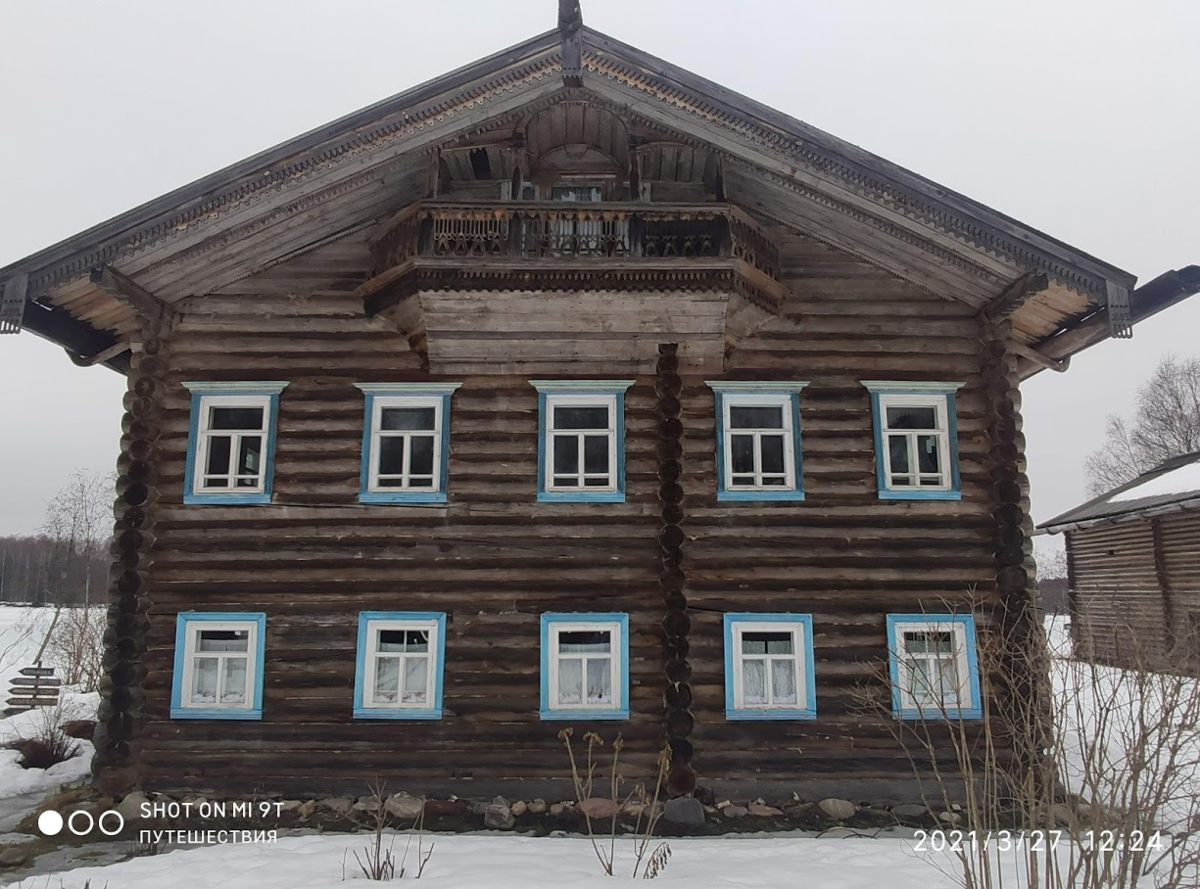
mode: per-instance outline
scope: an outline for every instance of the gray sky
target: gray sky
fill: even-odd
[[[1200,4],[1194,0],[1006,0],[1004,4],[937,0],[837,1],[582,0],[586,24],[773,106],[920,173],[1148,280],[1166,269],[1200,262],[1200,72],[1194,59]],[[0,233],[1,266],[237,160],[556,25],[555,0],[438,3],[211,0],[205,3],[41,0],[0,5]],[[26,334],[0,337],[0,534],[32,532],[41,521],[44,504],[74,466],[109,471],[116,458],[124,379],[105,369],[77,369],[55,346]],[[1084,458],[1102,440],[1106,413],[1131,411],[1136,389],[1163,354],[1200,355],[1199,297],[1138,326],[1133,341],[1107,342],[1076,357],[1068,374],[1042,373],[1023,387],[1034,517],[1042,521],[1085,498]]]

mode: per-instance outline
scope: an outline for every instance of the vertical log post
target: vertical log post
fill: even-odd
[[[94,740],[96,752],[92,765],[93,785],[103,793],[124,796],[139,785],[136,753],[138,732],[143,719],[146,639],[148,627],[149,577],[157,487],[158,443],[167,364],[165,347],[156,332],[145,337],[140,349],[134,349],[125,397],[114,514],[113,566],[110,575],[101,700]]]
[[[666,737],[673,751],[667,779],[669,793],[673,796],[689,795],[696,788],[696,776],[691,764],[693,749],[689,738],[694,726],[690,683],[691,667],[688,661],[690,620],[684,590],[683,545],[682,431],[680,394],[683,386],[678,371],[677,344],[660,344],[656,382],[661,523],[659,534],[662,564],[659,579],[665,607],[663,623],[665,644],[664,720]]]
[[[1054,780],[1052,775],[1043,774],[1046,763],[1037,751],[1049,750],[1051,735],[1049,724],[1049,668],[1042,639],[1042,613],[1036,597],[1036,566],[1033,556],[1032,536],[1034,528],[1031,516],[1016,353],[1010,348],[1011,324],[1007,320],[983,321],[982,377],[988,405],[987,422],[990,444],[991,485],[990,490],[995,531],[994,552],[1000,625],[994,628],[1006,642],[1002,672],[1007,687],[993,689],[993,694],[1016,696],[1016,701],[1005,705],[1031,722],[1018,730],[1032,733],[1025,739],[1014,738],[1016,769],[1033,771],[1036,781]]]

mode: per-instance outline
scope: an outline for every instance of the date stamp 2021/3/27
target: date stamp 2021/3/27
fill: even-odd
[[[1064,830],[992,831],[958,830],[918,830],[914,832],[915,852],[962,852],[985,845],[999,852],[1017,851],[1044,852],[1055,851],[1063,842],[1075,842],[1082,848],[1097,852],[1154,852],[1163,849],[1164,840],[1159,832],[1096,830],[1086,830],[1075,836]]]

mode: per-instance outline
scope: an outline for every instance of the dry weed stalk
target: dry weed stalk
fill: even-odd
[[[593,829],[591,817],[583,811],[588,838],[605,874],[613,876],[619,815],[633,802],[638,802],[639,809],[633,831],[635,858],[632,877],[636,879],[661,816],[659,800],[671,754],[669,745],[660,750],[656,760],[658,770],[652,800],[644,784],[638,783],[628,795],[621,797],[620,753],[624,748],[624,738],[618,733],[612,745],[613,755],[609,770],[610,784],[609,790],[613,808],[608,834],[609,842],[607,852]],[[592,797],[597,762],[594,753],[606,743],[597,733],[589,731],[584,736],[587,746],[586,768],[581,774],[572,745],[573,729],[568,727],[561,730],[558,735],[568,754],[576,797],[580,803]],[[661,843],[652,853],[642,874],[643,878],[653,879],[664,869],[671,853],[667,843]],[[643,816],[646,820],[643,829]]]

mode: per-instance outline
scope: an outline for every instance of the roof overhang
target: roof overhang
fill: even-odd
[[[426,198],[440,147],[509,131],[540,110],[563,101],[596,103],[685,143],[709,146],[720,154],[732,201],[768,223],[783,226],[860,257],[943,298],[967,302],[985,316],[1010,320],[1024,377],[1050,366],[1061,370],[1067,357],[1200,289],[1200,267],[1167,274],[1136,291],[1134,276],[873,154],[586,27],[566,32],[551,31],[367,108],[222,170],[1,269],[0,285],[19,278],[26,282],[26,304],[20,319],[28,330],[62,344],[84,361],[97,357],[120,369],[106,352],[134,338],[147,303],[128,298],[135,291],[168,307],[183,298],[202,296],[330,242],[382,224],[402,208]],[[125,293],[100,286],[92,272],[108,268],[122,278]],[[1046,285],[1013,298],[1013,287],[1034,275]]]

